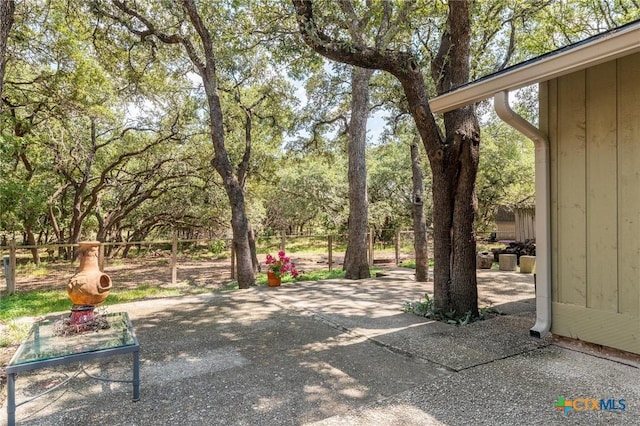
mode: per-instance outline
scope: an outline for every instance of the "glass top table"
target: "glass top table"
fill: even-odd
[[[108,313],[104,316],[110,327],[94,331],[89,331],[76,334],[59,336],[55,335],[54,322],[50,321],[43,321],[34,324],[28,335],[10,361],[7,368],[16,371],[30,370],[27,364],[62,358],[69,356],[92,353],[98,351],[120,348],[139,344],[126,312]]]
[[[85,372],[90,377],[101,380],[126,382],[133,384],[133,401],[139,400],[139,343],[132,325],[126,312],[108,313],[103,316],[107,321],[110,327],[93,331],[88,331],[76,334],[59,336],[55,334],[55,322],[51,321],[38,322],[33,325],[28,335],[18,349],[5,369],[7,374],[7,403],[8,425],[15,425],[15,411],[17,407],[33,399],[28,400],[16,405],[15,400],[15,383],[16,373],[26,371],[100,358],[129,353],[133,353],[133,380],[113,380],[91,376]]]

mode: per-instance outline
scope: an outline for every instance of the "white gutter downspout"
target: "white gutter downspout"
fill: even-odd
[[[511,109],[508,102],[509,91],[505,90],[494,95],[494,107],[498,116],[505,122],[533,141],[535,148],[535,185],[536,201],[535,206],[536,246],[536,323],[530,330],[530,336],[541,338],[551,328],[551,291],[550,256],[551,249],[550,214],[549,149],[549,142],[547,138],[541,131]]]

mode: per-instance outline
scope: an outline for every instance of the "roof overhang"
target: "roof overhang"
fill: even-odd
[[[433,113],[441,113],[484,100],[500,92],[519,88],[545,81],[621,57],[629,55],[640,51],[640,20],[632,23],[563,48],[492,74],[431,99],[429,103]]]

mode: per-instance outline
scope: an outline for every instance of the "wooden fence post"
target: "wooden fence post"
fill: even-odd
[[[105,248],[104,243],[100,242],[98,254],[99,271],[104,272],[105,260]]]
[[[230,246],[231,250],[231,257],[230,255],[231,263],[231,280],[235,280],[235,262],[236,264],[235,255],[236,257],[235,246],[232,238]]]
[[[286,234],[284,230],[281,230],[281,241],[280,250],[285,251],[286,245]]]
[[[177,248],[178,246],[177,235],[175,231],[173,231],[172,236],[172,244],[171,267],[171,278],[172,286],[177,286]]]
[[[396,266],[398,266],[400,262],[400,229],[396,229],[395,236],[395,262]]]
[[[334,236],[330,235],[328,237],[328,259],[329,271],[333,270],[332,269],[333,257],[332,251],[333,241],[333,237]]]
[[[9,269],[7,277],[6,276],[7,282],[7,291],[9,296],[15,293],[16,283],[16,243],[14,238],[9,243],[10,258],[9,259]]]
[[[368,236],[369,259],[369,266],[372,266],[374,263],[374,249],[373,244],[374,246],[373,237],[373,231],[369,231]]]

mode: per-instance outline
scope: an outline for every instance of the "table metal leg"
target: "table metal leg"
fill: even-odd
[[[140,378],[139,373],[139,351],[135,351],[133,354],[133,401],[139,401],[140,397],[139,396]]]
[[[15,413],[16,409],[15,396],[15,373],[7,374],[7,410],[8,426],[15,426]]]

